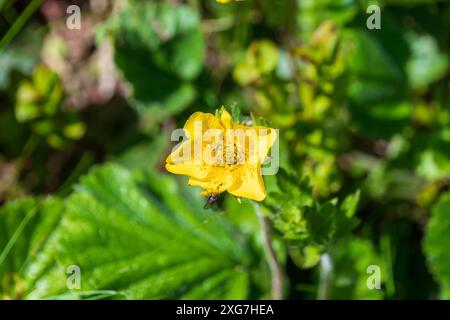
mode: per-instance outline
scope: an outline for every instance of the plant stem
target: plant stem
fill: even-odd
[[[0,12],[1,14],[2,10],[6,3],[6,0],[0,0]]]
[[[333,270],[333,263],[331,258],[329,254],[327,253],[326,253],[321,256],[320,263],[320,275],[319,286],[317,294],[317,299],[320,300],[326,300],[328,297],[329,285],[330,283]]]
[[[0,50],[4,49],[14,38],[17,34],[28,21],[36,10],[38,9],[41,4],[42,4],[43,0],[32,0],[6,33],[0,41]],[[3,1],[0,5],[4,5]]]
[[[26,226],[31,219],[36,213],[38,209],[37,208],[33,208],[32,210],[28,212],[22,220],[17,228],[12,235],[9,240],[6,244],[3,249],[0,253],[0,266],[2,266],[9,254],[19,238],[22,233],[25,229]]]
[[[16,171],[19,176],[21,172],[28,157],[30,157],[36,148],[39,142],[39,136],[38,136],[33,133],[32,133],[30,137],[29,137],[22,150],[21,155],[16,164]]]
[[[259,219],[261,226],[261,235],[264,249],[268,264],[270,269],[271,275],[271,295],[273,300],[281,300],[283,297],[283,274],[282,269],[277,259],[276,254],[273,248],[272,244],[272,240],[270,226],[267,219],[263,214],[258,204],[254,202],[255,211]]]

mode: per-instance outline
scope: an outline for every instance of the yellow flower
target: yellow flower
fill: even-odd
[[[226,4],[232,2],[233,0],[217,0],[215,1],[219,3]],[[235,0],[233,1],[244,1],[242,0]]]
[[[258,201],[262,201],[267,195],[261,173],[261,165],[264,161],[269,150],[277,138],[277,134],[274,129],[258,126],[246,126],[234,122],[230,114],[223,108],[214,115],[209,113],[197,112],[190,116],[183,129],[188,139],[180,144],[178,148],[166,158],[166,169],[170,172],[189,176],[189,185],[201,187],[205,190],[201,194],[207,196],[214,196],[226,191],[237,197],[244,197]]]

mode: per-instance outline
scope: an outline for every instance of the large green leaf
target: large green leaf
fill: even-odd
[[[119,165],[107,165],[95,169],[81,180],[75,191],[65,202],[64,216],[51,245],[51,254],[56,247],[56,258],[47,254],[46,259],[56,260],[58,264],[29,285],[24,298],[74,298],[125,297],[131,299],[196,298],[211,299],[242,299],[256,296],[249,295],[252,269],[260,264],[256,253],[250,249],[245,236],[239,235],[223,217],[216,213],[204,210],[202,199],[195,190],[180,187],[173,178],[152,173],[133,174]],[[70,290],[66,287],[68,266],[79,266],[81,288]],[[266,274],[260,274],[258,282],[265,282]],[[14,208],[9,208],[11,216],[16,213]],[[19,270],[15,264],[10,270]]]
[[[364,133],[377,136],[388,137],[407,125],[412,111],[411,104],[406,101],[406,78],[404,62],[407,56],[407,46],[398,29],[394,23],[387,23],[391,21],[386,17],[385,24],[378,34],[362,29],[355,29],[347,30],[343,36],[343,49],[348,57],[348,67],[349,83],[348,90],[349,104],[355,126]],[[393,35],[399,38],[395,40]]]
[[[424,240],[424,251],[428,261],[428,263],[436,279],[441,284],[441,290],[442,298],[446,299],[450,299],[450,252],[448,248],[448,244],[450,240],[450,193],[447,193],[442,196],[437,204],[433,208],[431,218],[428,223]]]
[[[15,299],[26,298],[35,288],[37,281],[55,264],[55,247],[52,243],[55,236],[55,231],[60,222],[63,209],[62,201],[52,198],[44,200],[30,198],[23,200],[9,203],[0,210],[0,298],[10,298]],[[58,287],[62,285],[56,282],[48,284],[52,287]]]

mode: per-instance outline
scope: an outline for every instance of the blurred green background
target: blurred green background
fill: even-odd
[[[272,231],[272,244],[283,271],[283,297],[289,299],[450,299],[450,78],[450,2],[433,0],[250,0],[236,1],[192,0],[150,1],[128,0],[0,0],[0,299],[255,299],[271,297],[271,273],[265,252],[258,211],[268,217]],[[280,130],[281,169],[277,175],[264,177],[269,195],[259,206],[243,199],[242,205],[229,195],[222,195],[214,210],[205,208],[198,189],[186,187],[187,179],[165,173],[164,161],[173,146],[169,134],[196,111],[213,112],[222,105],[240,111],[242,121],[252,120]],[[381,29],[368,30],[366,9],[373,4],[380,6]],[[369,289],[371,276],[370,265],[380,268],[380,289]],[[67,23],[76,20],[76,11],[66,12],[70,4],[80,7],[81,29],[69,29]],[[70,265],[79,267],[80,277],[74,280]]]

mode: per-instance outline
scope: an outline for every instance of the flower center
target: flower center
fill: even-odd
[[[219,143],[214,142],[209,144],[207,148],[211,151],[211,155],[214,160],[212,161],[211,165],[217,167],[227,167],[234,166],[245,163],[246,156],[245,155],[245,150],[237,144],[233,142],[225,143],[225,148],[223,143],[219,142]]]

